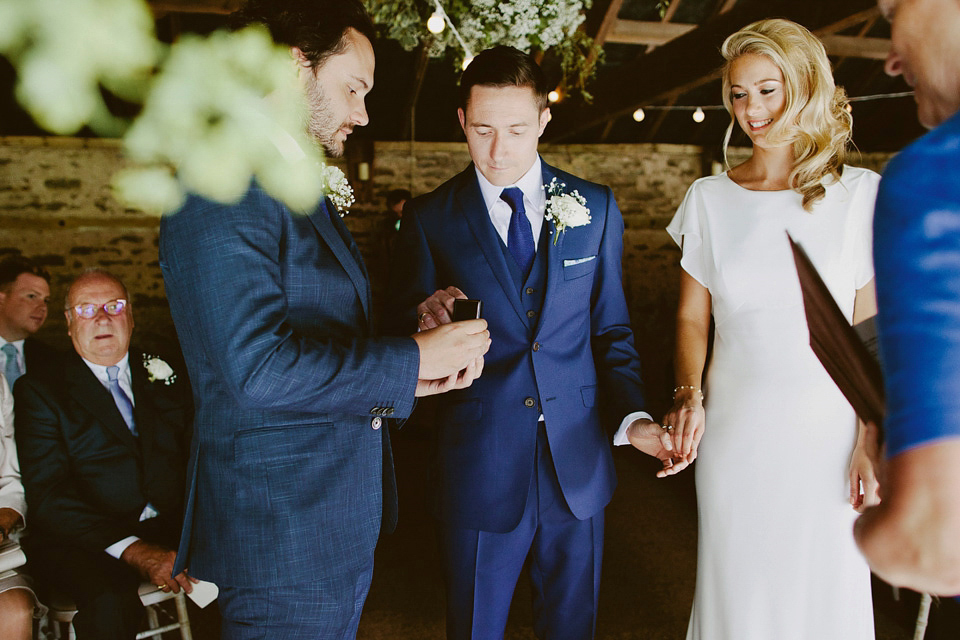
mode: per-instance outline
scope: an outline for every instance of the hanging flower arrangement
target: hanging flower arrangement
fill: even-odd
[[[432,58],[449,55],[458,63],[480,51],[496,45],[512,46],[526,52],[553,52],[560,61],[565,87],[578,89],[588,98],[584,90],[599,58],[600,48],[579,28],[593,0],[440,0],[440,5],[454,27],[435,34],[426,30],[427,19],[438,9],[435,0],[365,0],[368,10],[384,36],[396,40],[408,51],[422,44]]]

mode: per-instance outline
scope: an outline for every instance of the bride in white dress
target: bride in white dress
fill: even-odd
[[[853,412],[812,352],[787,231],[804,247],[849,320],[855,322],[875,314],[871,249],[871,223],[878,179],[876,173],[842,164],[852,125],[844,92],[835,87],[823,45],[804,28],[786,20],[765,20],[745,27],[724,42],[723,103],[753,143],[753,157],[727,172],[695,181],[667,230],[682,248],[682,271],[677,326],[675,404],[662,423],[673,429],[678,452],[690,459],[699,455],[696,471],[699,517],[698,565],[695,596],[687,640],[866,640],[874,637],[869,569],[855,547],[851,531],[856,509],[877,501],[875,475],[862,446],[865,436]],[[700,391],[711,313],[715,322],[715,340],[704,392]]]

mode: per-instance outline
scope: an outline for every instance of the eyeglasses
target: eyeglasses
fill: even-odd
[[[99,312],[102,308],[106,314],[110,316],[117,316],[122,314],[127,304],[126,299],[116,299],[102,304],[86,303],[77,305],[72,307],[78,317],[89,319],[93,319]]]

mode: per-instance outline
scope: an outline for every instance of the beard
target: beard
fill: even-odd
[[[335,137],[342,128],[352,131],[353,126],[344,122],[338,122],[329,99],[325,95],[319,83],[314,79],[307,84],[306,96],[309,113],[308,120],[306,124],[307,131],[323,148],[330,157],[341,157],[344,152],[344,143]]]

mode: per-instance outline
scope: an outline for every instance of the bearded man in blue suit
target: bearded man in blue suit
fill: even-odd
[[[406,418],[417,396],[468,386],[479,373],[490,340],[483,321],[460,323],[411,337],[379,338],[373,335],[370,286],[357,246],[329,200],[310,212],[295,213],[254,184],[238,203],[226,205],[194,197],[160,224],[160,261],[169,302],[193,386],[196,412],[185,520],[175,572],[188,566],[192,575],[218,583],[223,639],[353,638],[372,576],[374,547],[381,529],[391,530],[396,520],[396,491],[386,417]],[[289,45],[312,113],[307,127],[329,155],[340,156],[349,132],[368,121],[363,99],[374,83],[373,25],[359,0],[250,0],[234,23],[263,22],[277,41]]]
[[[621,282],[622,218],[609,188],[588,182],[543,163],[537,152],[538,140],[549,120],[544,74],[529,55],[505,46],[480,52],[461,76],[459,116],[473,163],[451,181],[405,205],[395,278],[408,329],[417,323],[422,331],[450,322],[454,298],[481,299],[493,342],[485,361],[485,374],[470,388],[443,397],[439,413],[439,501],[447,590],[447,629],[450,638],[502,638],[515,585],[527,557],[534,591],[535,630],[538,637],[582,639],[594,636],[603,542],[604,512],[616,483],[609,438],[602,425],[620,423],[619,442],[632,444],[664,461],[663,476],[680,470],[688,461],[671,461],[670,436],[645,414],[640,371]]]

